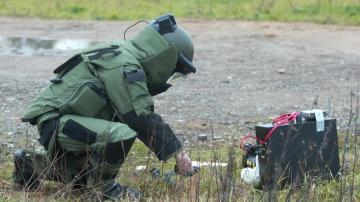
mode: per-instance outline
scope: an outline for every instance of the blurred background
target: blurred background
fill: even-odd
[[[32,17],[66,19],[113,20],[148,19],[163,13],[171,11],[180,17],[207,19],[231,19],[254,20],[287,21],[300,21],[357,25],[360,24],[360,0],[183,0],[179,1],[167,0],[134,0],[130,1],[126,0],[0,0],[0,15],[7,16]]]
[[[204,162],[217,162],[220,167],[206,163],[200,174],[192,178],[164,178],[174,167],[174,161],[159,162],[140,141],[136,141],[118,177],[120,182],[140,189],[144,194],[145,200],[156,201],[263,201],[360,201],[360,188],[359,127],[360,17],[360,0],[0,0],[0,201],[86,201],[91,199],[91,192],[74,192],[70,186],[45,180],[37,191],[30,192],[15,188],[12,182],[13,162],[12,152],[18,148],[36,149],[41,148],[37,141],[38,137],[37,129],[19,121],[29,104],[50,81],[55,75],[51,72],[79,50],[104,41],[123,40],[124,30],[139,20],[150,20],[165,13],[173,13],[177,18],[178,23],[188,31],[194,41],[195,49],[194,64],[198,67],[197,72],[178,82],[165,93],[155,97],[155,109],[173,129],[190,153],[193,160]],[[242,156],[243,152],[239,148],[239,140],[250,132],[254,133],[255,124],[269,123],[281,113],[319,108],[328,111],[329,116],[337,119],[342,176],[339,180],[320,182],[313,178],[300,187],[292,187],[282,190],[265,192],[243,182],[240,177]],[[128,40],[147,24],[141,23],[127,31]],[[159,175],[154,177],[148,171],[152,168],[161,168]]]

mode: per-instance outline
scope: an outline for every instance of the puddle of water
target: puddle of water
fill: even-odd
[[[21,55],[49,55],[64,51],[73,50],[83,49],[93,45],[97,43],[89,40],[81,39],[66,39],[52,40],[36,38],[16,37],[0,37],[0,54],[5,55],[14,55],[12,54]]]

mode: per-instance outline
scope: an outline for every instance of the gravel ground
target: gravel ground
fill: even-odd
[[[350,107],[350,92],[356,90],[360,67],[360,27],[352,27],[330,26],[300,23],[290,23],[188,20],[183,19],[179,21],[192,35],[196,48],[195,63],[198,67],[198,72],[178,82],[167,92],[154,98],[156,103],[156,111],[162,115],[178,134],[183,135],[191,140],[198,134],[213,134],[217,137],[228,137],[234,134],[238,138],[260,121],[265,121],[283,112],[299,111],[314,108],[330,109],[331,116],[337,118],[340,131],[344,128]],[[36,96],[42,88],[48,85],[54,68],[68,58],[75,51],[51,50],[29,51],[31,50],[11,51],[1,46],[2,41],[0,39],[0,142],[8,144],[21,145],[26,140],[36,140],[36,131],[28,125],[20,122],[20,118],[28,105]],[[46,40],[73,39],[95,41],[122,40],[125,28],[134,22],[80,21],[53,21],[33,19],[0,18],[0,37],[32,37]],[[143,24],[130,30],[127,36],[129,39]]]

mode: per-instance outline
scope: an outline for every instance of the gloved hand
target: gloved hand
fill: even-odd
[[[191,160],[187,153],[183,150],[182,151],[175,155],[176,164],[175,167],[175,172],[181,175],[186,176],[191,176],[197,172],[198,172],[199,168],[194,166],[192,166]]]

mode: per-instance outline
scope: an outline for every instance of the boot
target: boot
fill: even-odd
[[[109,184],[105,187],[103,192],[105,200],[129,200],[140,200],[141,196],[141,193],[137,190],[133,188],[121,185],[122,184],[116,183],[115,182],[110,184]]]
[[[13,175],[13,180],[15,184],[17,184],[26,189],[35,189],[38,187],[39,183],[38,177],[35,173],[32,164],[31,156],[24,151],[26,150],[19,149],[18,150],[14,152],[14,163],[15,167]]]

